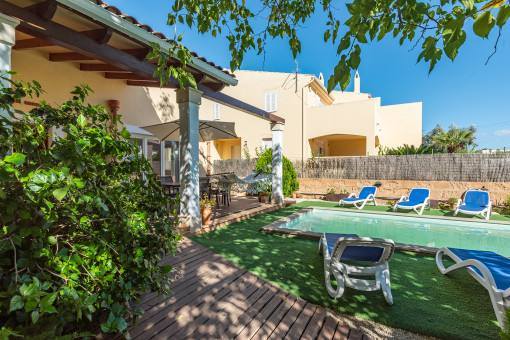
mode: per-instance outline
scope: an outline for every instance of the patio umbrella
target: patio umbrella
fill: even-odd
[[[235,123],[231,122],[210,121],[200,120],[199,123],[199,141],[202,142],[223,139],[236,139],[238,137],[235,131]],[[179,141],[180,131],[180,121],[178,120],[150,126],[143,127],[144,130],[148,131],[162,141]]]

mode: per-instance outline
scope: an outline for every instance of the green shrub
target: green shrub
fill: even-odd
[[[299,182],[297,181],[297,177],[296,172],[292,163],[283,155],[283,192],[284,196],[288,197],[290,196],[299,189]],[[272,148],[268,148],[270,149],[266,149],[264,153],[260,155],[255,168],[256,171],[260,171],[271,172],[272,166]],[[270,186],[269,191],[273,190]]]
[[[0,241],[0,326],[21,334],[27,338],[52,338],[84,331],[122,332],[127,336],[128,322],[142,311],[131,304],[143,294],[150,291],[165,293],[169,291],[170,282],[167,276],[172,267],[158,264],[165,254],[174,251],[179,235],[175,230],[175,217],[167,212],[166,205],[175,203],[165,196],[155,181],[155,176],[149,162],[144,157],[130,157],[138,154],[138,148],[129,142],[130,135],[125,129],[118,131],[117,118],[113,119],[103,107],[84,103],[91,89],[83,84],[72,92],[72,98],[59,107],[54,108],[43,102],[29,112],[16,111],[10,118],[0,117],[0,223],[2,230]],[[0,90],[0,110],[11,112],[13,103],[23,101],[24,97],[38,96],[42,90],[37,82],[29,83],[10,80],[11,86]],[[47,131],[50,126],[62,128],[66,137],[56,138]],[[43,147],[48,138],[52,139],[51,148]]]

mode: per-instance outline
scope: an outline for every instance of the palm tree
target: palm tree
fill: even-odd
[[[466,150],[468,146],[477,146],[474,142],[474,133],[473,129],[456,128],[452,128],[447,132],[443,132],[435,136],[432,140],[432,145],[439,148],[446,148],[449,153],[453,153],[462,150]]]

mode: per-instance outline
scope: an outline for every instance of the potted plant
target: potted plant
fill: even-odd
[[[202,198],[199,203],[200,205],[200,210],[202,217],[202,225],[209,225],[211,220],[212,214],[212,208],[216,203],[216,202],[215,198],[210,199],[208,195],[207,194],[202,197]]]
[[[447,201],[449,205],[450,210],[455,210],[457,202],[458,202],[458,198],[454,197],[450,197]]]
[[[258,198],[260,203],[269,203],[269,198],[270,192],[268,191],[262,191],[261,193],[260,191]]]
[[[292,193],[292,197],[293,199],[297,198],[297,193],[295,192]]]

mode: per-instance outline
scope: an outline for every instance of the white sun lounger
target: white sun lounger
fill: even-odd
[[[484,218],[488,220],[490,217],[492,206],[490,199],[489,193],[485,191],[477,190],[470,190],[465,193],[464,200],[459,199],[457,205],[454,215],[455,216],[459,213],[470,215],[476,215],[480,214]]]
[[[502,328],[506,308],[510,308],[510,259],[496,253],[488,251],[481,251],[452,248],[440,248],[436,255],[436,261],[438,268],[442,274],[446,274],[460,268],[465,268],[489,293],[495,314],[500,325]],[[443,263],[443,257],[444,253],[457,263],[445,269]]]
[[[354,234],[337,234],[327,233],[322,235],[319,246],[319,253],[323,252],[324,262],[324,271],[326,287],[329,294],[332,298],[338,299],[344,294],[345,286],[359,290],[366,291],[373,291],[381,289],[388,304],[393,304],[393,300],[391,292],[389,267],[388,264],[394,252],[394,242],[388,239],[360,237]],[[369,262],[368,266],[353,265],[345,263],[345,261],[364,261]],[[331,274],[335,277],[337,284],[336,290],[331,283]],[[352,276],[374,276],[374,279],[356,278]]]
[[[415,188],[411,190],[408,200],[406,200],[406,196],[402,196],[398,202],[394,206],[394,211],[397,211],[399,209],[410,210],[414,210],[418,214],[422,214],[426,205],[430,208],[430,190],[422,188]]]
[[[371,201],[376,207],[377,205],[375,198],[377,188],[373,186],[367,186],[363,187],[358,197],[355,193],[351,193],[348,198],[343,199],[339,201],[339,206],[348,205],[354,205],[356,208],[361,209],[364,207],[367,202]]]

